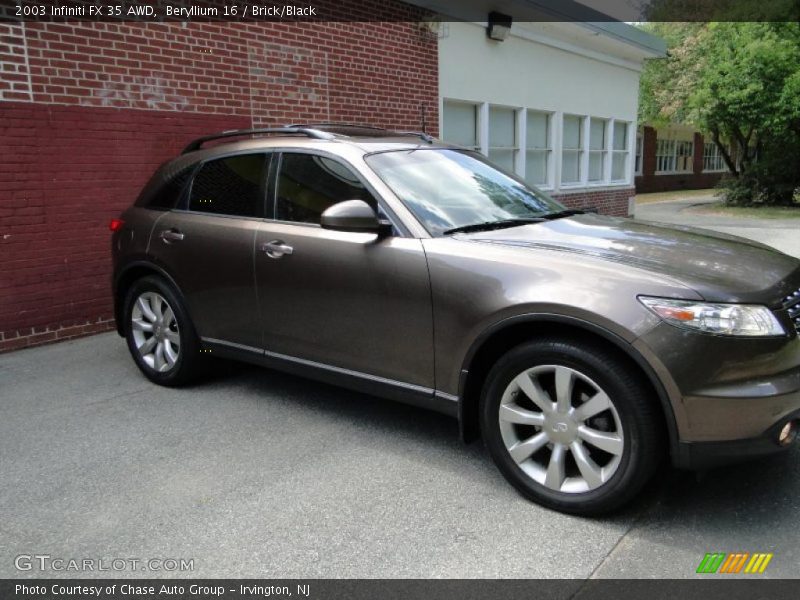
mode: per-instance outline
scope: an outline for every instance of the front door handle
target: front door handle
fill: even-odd
[[[274,240],[269,242],[268,242],[261,245],[261,251],[267,254],[271,258],[280,258],[285,255],[293,255],[293,247],[286,245],[282,240]]]
[[[185,237],[183,233],[174,228],[161,231],[160,237],[165,243],[169,243],[177,241],[182,241]]]

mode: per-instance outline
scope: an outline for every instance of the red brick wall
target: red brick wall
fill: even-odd
[[[629,215],[629,199],[635,195],[636,190],[631,187],[617,189],[593,190],[581,190],[581,192],[554,194],[554,197],[569,208],[584,209],[595,209],[602,214],[625,217]]]
[[[155,167],[194,137],[217,130],[302,121],[347,121],[419,130],[422,103],[426,106],[429,131],[438,135],[438,61],[436,40],[420,34],[417,24],[422,13],[403,3],[346,0],[339,5],[360,15],[366,10],[385,15],[386,23],[157,23],[48,23],[0,24],[0,215],[0,352],[111,328],[110,267],[108,220],[132,201]]]

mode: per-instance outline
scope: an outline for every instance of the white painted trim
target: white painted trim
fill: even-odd
[[[483,102],[479,104],[478,117],[478,143],[482,154],[488,157],[489,151],[489,102]]]

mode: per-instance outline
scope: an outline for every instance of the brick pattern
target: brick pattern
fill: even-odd
[[[0,101],[28,101],[32,100],[31,86],[25,30],[26,25],[22,23],[0,23]]]
[[[629,215],[629,199],[635,195],[637,189],[630,187],[599,190],[583,190],[573,193],[554,194],[553,196],[563,204],[570,208],[580,209],[595,208],[602,214],[625,217]]]
[[[217,130],[308,121],[347,121],[418,130],[422,104],[426,109],[430,133],[438,134],[438,57],[436,40],[421,34],[416,24],[423,12],[400,2],[343,0],[336,5],[360,19],[383,15],[387,22],[273,23],[154,23],[94,22],[0,24],[0,85],[13,81],[11,90],[0,87],[0,319],[0,352],[108,329],[111,325],[109,220],[130,204],[158,164],[179,152],[188,140]]]

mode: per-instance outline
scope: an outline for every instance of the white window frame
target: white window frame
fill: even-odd
[[[588,138],[586,142],[586,147],[588,155],[588,160],[586,177],[587,185],[592,186],[607,185],[610,179],[609,170],[609,147],[610,137],[609,126],[612,120],[599,117],[592,116],[588,118]],[[603,129],[603,145],[598,149],[593,149],[591,145],[592,122],[598,122],[602,123]],[[592,157],[599,154],[600,156],[600,162],[601,166],[599,179],[589,179]]]
[[[554,188],[553,176],[554,174],[553,141],[554,137],[553,124],[554,113],[548,111],[526,108],[521,111],[520,120],[521,143],[519,145],[525,150],[520,153],[520,159],[517,171],[520,176],[526,178],[527,157],[530,152],[539,153],[543,153],[545,157],[545,161],[546,179],[544,183],[530,183],[541,189],[549,190]],[[546,146],[541,148],[537,147],[533,148],[528,148],[527,137],[527,119],[530,113],[534,113],[545,117]]]
[[[609,145],[610,149],[609,156],[608,181],[612,184],[626,183],[630,181],[630,174],[631,135],[632,123],[621,119],[611,119],[609,122]],[[614,144],[615,142],[616,126],[621,123],[625,129],[625,143],[623,149],[615,149]],[[623,166],[623,174],[622,178],[616,179],[613,178],[613,171],[614,157],[620,155],[624,156]]]
[[[695,150],[693,141],[668,138],[657,138],[656,147],[656,175],[683,174],[693,173],[693,163]],[[678,162],[679,156],[678,151],[679,145],[684,145],[689,144],[691,148],[691,154],[687,155],[680,155],[680,157],[688,156],[689,169],[678,169]],[[662,144],[668,147],[668,152],[659,154],[659,149]],[[670,163],[671,168],[661,168],[666,160]],[[660,158],[666,159],[660,162]]]
[[[456,99],[444,98],[442,102],[440,131],[444,132],[444,115],[445,105],[450,104],[458,104],[470,106],[475,108],[475,115],[476,121],[475,125],[476,133],[476,146],[466,146],[469,148],[478,151],[482,151],[482,135],[483,133],[481,125],[482,117],[483,113],[482,108],[482,103]]]
[[[588,158],[586,150],[588,142],[588,118],[584,115],[569,113],[562,113],[561,118],[560,155],[560,167],[558,175],[558,179],[560,188],[568,188],[585,187],[588,167]],[[579,146],[574,148],[566,148],[564,145],[564,124],[567,117],[579,119]],[[577,153],[578,175],[578,179],[574,181],[564,182],[563,177],[564,152]]]
[[[512,171],[519,175],[520,159],[521,137],[525,137],[525,133],[520,131],[521,112],[525,112],[518,107],[496,104],[487,104],[486,114],[487,134],[486,136],[487,144],[485,155],[489,158],[489,154],[491,150],[512,151]],[[491,108],[503,109],[512,111],[514,119],[513,131],[514,133],[514,144],[511,146],[491,146],[491,133],[490,129],[491,113]],[[522,176],[524,176],[524,164],[522,167],[523,171]]]
[[[727,167],[724,161],[722,154],[717,146],[714,142],[704,142],[703,149],[703,172],[713,173],[727,171]],[[720,166],[713,168],[708,166],[712,161]],[[710,147],[713,152],[708,152]]]

